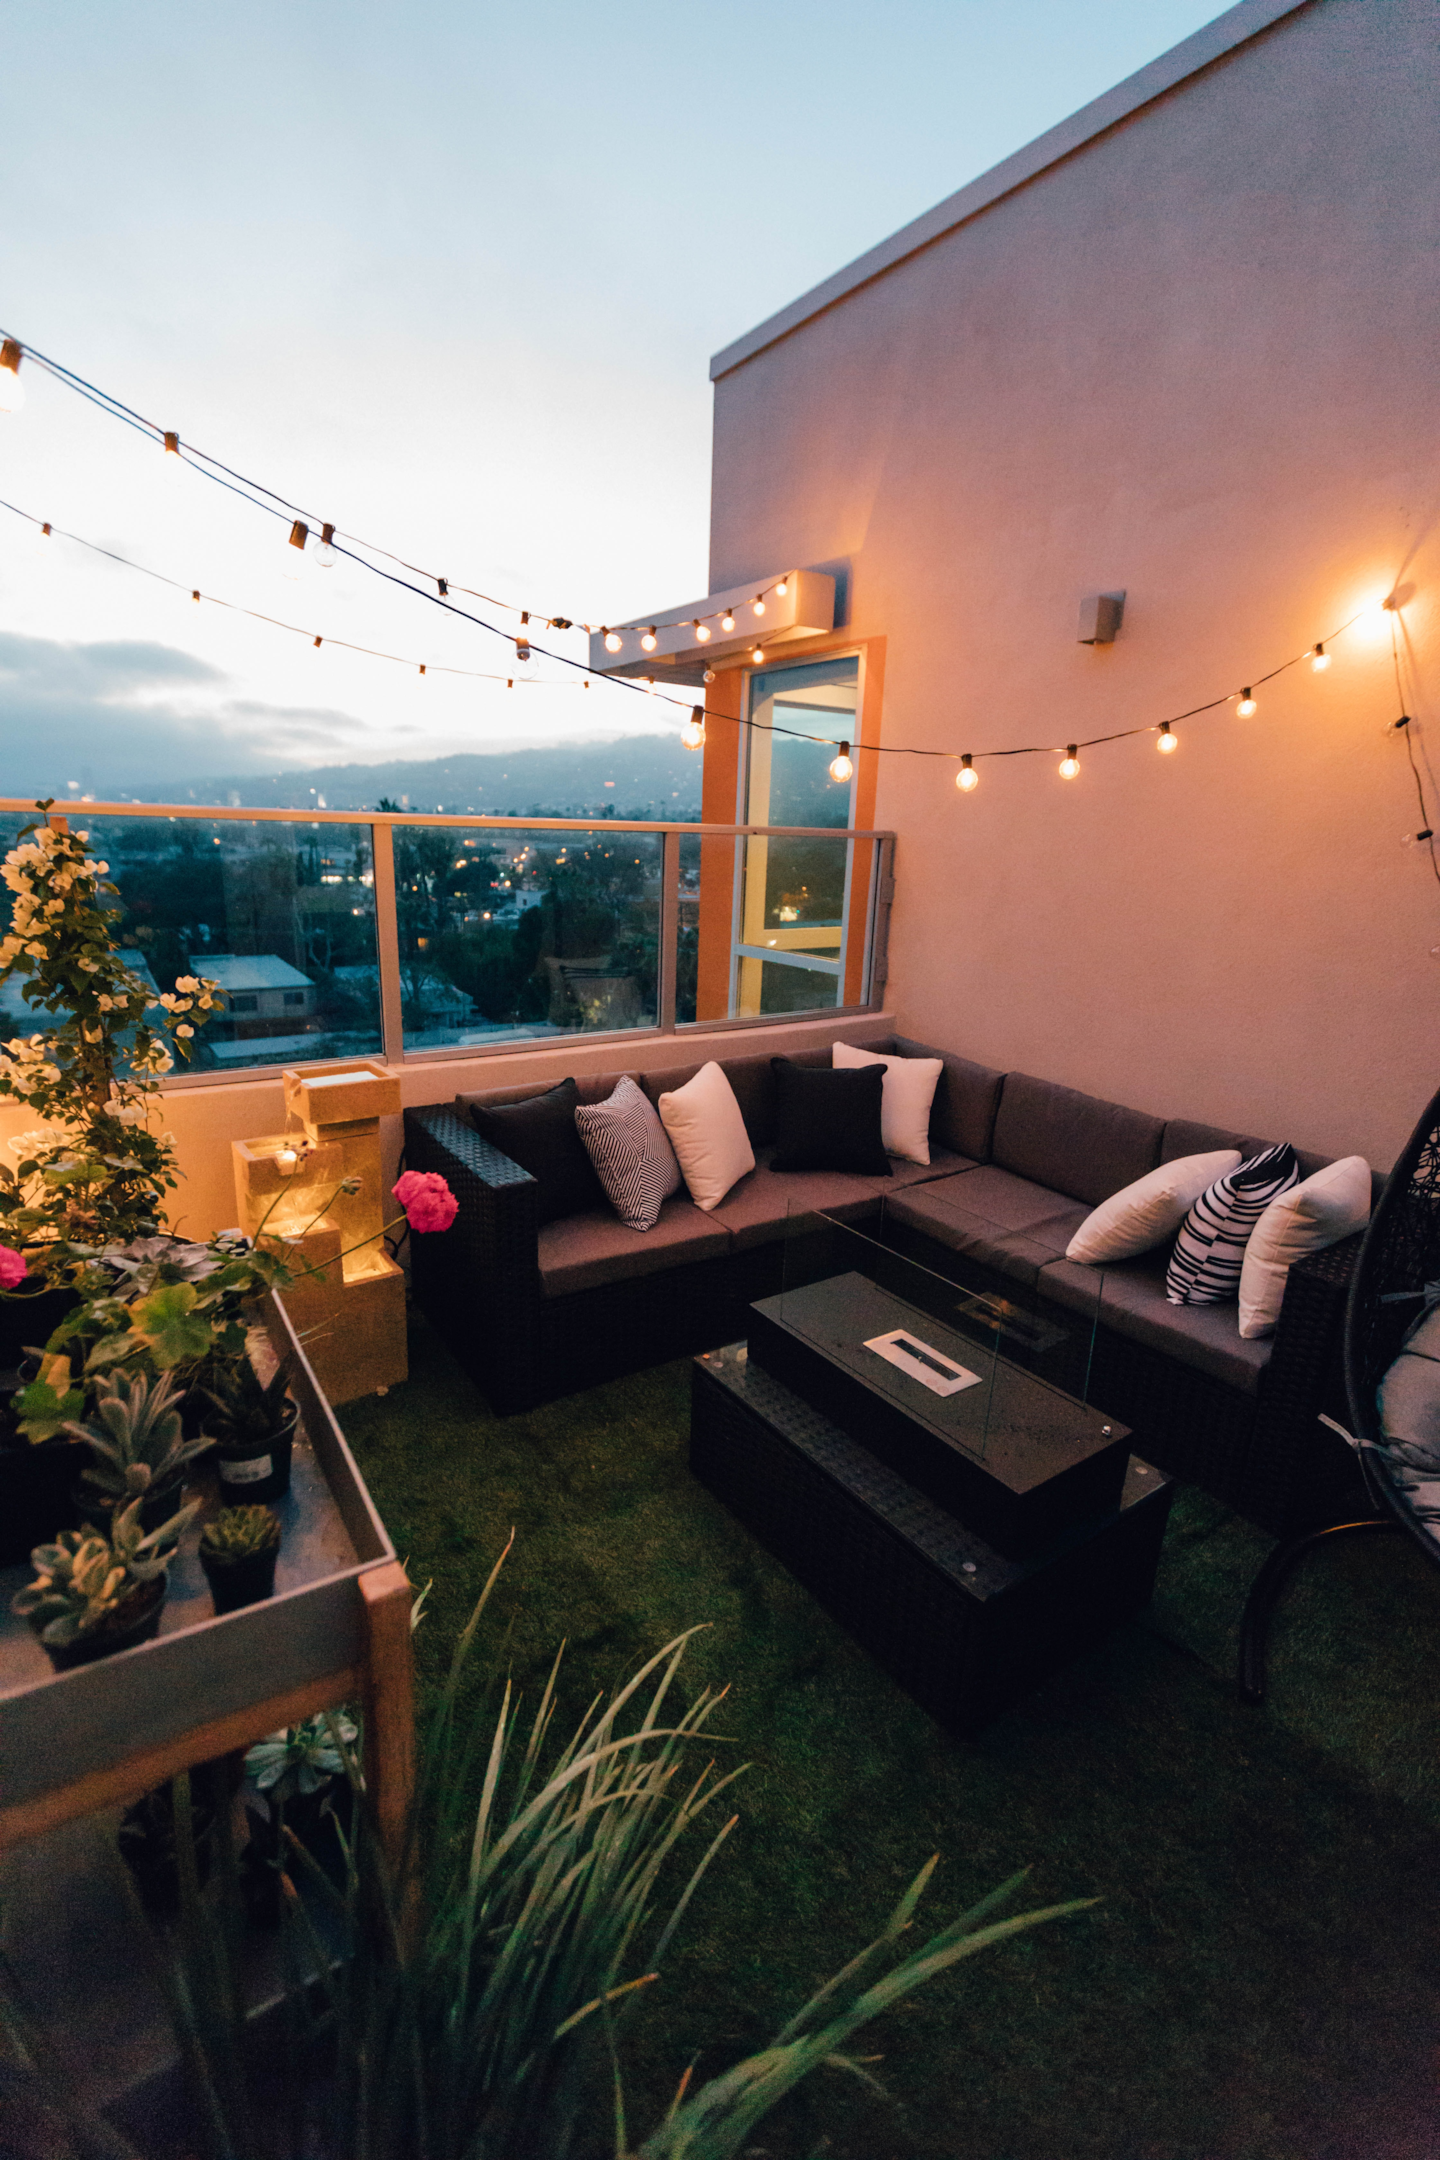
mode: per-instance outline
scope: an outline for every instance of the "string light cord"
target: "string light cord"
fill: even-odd
[[[1401,716],[1394,722],[1394,728],[1402,734],[1410,769],[1416,792],[1420,816],[1420,832],[1414,837],[1425,845],[1433,875],[1440,885],[1440,860],[1437,856],[1435,835],[1427,804],[1423,778],[1416,755],[1412,731],[1414,723],[1406,709],[1408,704],[1401,666],[1398,627],[1392,618],[1391,629],[1392,661]]]
[[[417,670],[421,674],[449,675],[473,680],[521,682],[531,687],[573,687],[566,683],[461,668],[431,661],[421,662],[410,657],[368,647],[298,625],[194,587],[56,525],[44,521],[1,497],[0,507],[46,533],[59,537],[177,592],[189,592],[192,600],[231,612],[305,638],[317,646],[329,646]]]
[[[325,521],[288,498],[188,442],[177,442],[173,454],[190,468],[276,518],[324,530]],[[533,617],[547,628],[575,626],[571,618],[521,606],[460,584],[342,528],[333,526],[329,529],[367,552],[363,555],[337,549],[375,574],[386,575],[367,558],[372,554],[438,586],[438,598],[453,590],[521,616],[522,626]],[[111,394],[24,341],[15,339],[24,357],[109,416],[119,419],[163,447],[170,433]],[[759,615],[773,592],[785,589],[783,578],[757,590],[752,606]],[[725,617],[725,611],[720,609],[693,619],[695,626]],[[581,622],[578,626],[588,634],[607,626]]]

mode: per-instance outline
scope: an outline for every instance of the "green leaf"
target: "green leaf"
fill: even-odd
[[[209,1322],[193,1313],[198,1293],[191,1283],[162,1285],[136,1306],[134,1316],[136,1329],[142,1334],[158,1367],[163,1370],[204,1357],[211,1347],[212,1331]]]
[[[70,1421],[78,1418],[85,1404],[82,1391],[70,1387],[61,1395],[48,1381],[37,1379],[20,1392],[16,1399],[19,1428],[29,1443],[38,1444],[53,1437]]]

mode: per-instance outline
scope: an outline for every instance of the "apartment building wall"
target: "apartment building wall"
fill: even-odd
[[[1125,1101],[1389,1162],[1440,1077],[1440,891],[1424,848],[1400,845],[1420,824],[1398,713],[1413,714],[1412,749],[1440,775],[1440,125],[1440,10],[1433,0],[1251,0],[1190,46],[1209,62],[1093,134],[1055,131],[1061,155],[938,237],[812,311],[801,305],[717,361],[711,590],[796,562],[840,572],[847,645],[885,640],[884,712],[868,715],[865,739],[975,753],[1040,743],[1045,757],[977,759],[981,785],[962,797],[942,760],[879,757],[873,817],[899,833],[888,997],[907,1032]],[[1230,706],[1178,726],[1179,752],[1158,757],[1153,734],[1084,752],[1076,780],[1056,777],[1064,743],[1168,717],[1254,681],[1259,711],[1246,721]],[[1124,627],[1110,647],[1076,642],[1081,596],[1124,588]],[[1259,678],[1363,609],[1322,675],[1301,664],[1263,686]]]

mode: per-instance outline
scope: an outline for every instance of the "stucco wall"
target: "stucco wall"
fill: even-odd
[[[1253,720],[1227,709],[1181,728],[1177,755],[1157,757],[1152,736],[1086,752],[1078,780],[1059,781],[1054,758],[982,761],[980,788],[962,799],[947,764],[882,758],[874,816],[899,832],[888,998],[907,1030],[998,1066],[1031,1070],[1164,1114],[1192,1115],[1387,1164],[1440,1077],[1440,894],[1422,850],[1399,845],[1419,822],[1397,716],[1391,623],[1406,667],[1404,705],[1440,744],[1440,308],[1440,9],[1433,0],[1317,0],[722,377],[716,387],[712,590],[784,562],[849,565],[847,639],[887,638],[883,741],[974,751],[1065,740],[1163,718],[1252,680],[1395,589],[1404,603],[1339,638],[1327,674],[1300,666],[1261,690]],[[1074,640],[1080,595],[1123,586],[1129,592],[1120,640],[1092,650]]]

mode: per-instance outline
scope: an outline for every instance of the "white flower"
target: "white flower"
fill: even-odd
[[[193,976],[183,976],[176,979],[175,987],[177,991],[185,993],[196,993],[201,987],[200,980]]]

